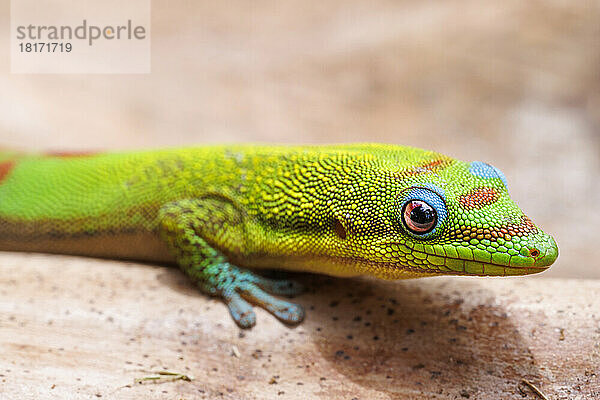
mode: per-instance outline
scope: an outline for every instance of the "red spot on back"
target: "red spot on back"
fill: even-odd
[[[498,199],[499,195],[494,188],[486,187],[481,187],[475,189],[468,193],[461,195],[459,199],[459,202],[462,207],[466,209],[478,209],[491,204],[495,203]]]
[[[99,152],[95,151],[50,151],[45,153],[46,156],[53,157],[65,158],[86,157],[93,156],[99,154]]]
[[[8,160],[6,161],[0,162],[0,183],[7,177],[10,172],[14,167],[16,163],[16,162],[12,160]]]

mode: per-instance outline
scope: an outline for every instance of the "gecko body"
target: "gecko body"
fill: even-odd
[[[300,306],[272,296],[297,294],[301,287],[293,281],[266,279],[254,271],[264,268],[314,272],[343,277],[370,275],[388,280],[441,275],[505,276],[530,274],[545,270],[559,256],[556,243],[530,220],[509,197],[504,176],[498,169],[482,162],[463,162],[434,152],[400,146],[369,144],[319,146],[283,146],[231,145],[118,153],[33,155],[0,152],[0,250],[45,252],[158,262],[176,262],[203,292],[223,298],[237,324],[246,328],[256,324],[251,304],[261,306],[286,323],[299,323],[305,314]]]

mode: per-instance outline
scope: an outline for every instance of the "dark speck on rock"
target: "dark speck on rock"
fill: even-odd
[[[440,376],[441,375],[441,371],[430,371],[431,377],[431,379],[434,379]]]

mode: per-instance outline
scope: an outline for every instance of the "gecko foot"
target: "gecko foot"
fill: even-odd
[[[299,305],[278,299],[265,292],[267,290],[279,294],[297,294],[301,289],[300,285],[291,281],[275,281],[260,277],[256,279],[256,283],[247,281],[240,282],[236,285],[225,290],[222,295],[227,305],[234,320],[240,327],[245,329],[253,327],[256,322],[256,317],[254,312],[250,303],[261,307],[268,311],[281,321],[287,324],[295,325],[303,321],[304,315],[304,309]]]

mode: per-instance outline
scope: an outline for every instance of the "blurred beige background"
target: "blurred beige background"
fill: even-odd
[[[496,2],[460,1],[415,2],[411,1],[343,1],[251,2],[175,1],[152,3],[152,74],[140,75],[10,75],[9,58],[0,57],[0,146],[24,149],[104,149],[142,148],[221,142],[318,143],[369,141],[403,144],[435,150],[464,160],[486,160],[506,172],[512,196],[533,220],[557,238],[561,253],[556,265],[542,276],[600,278],[600,234],[600,55],[600,2],[566,1],[508,1]],[[0,45],[8,56],[9,36],[9,1],[0,1]]]

